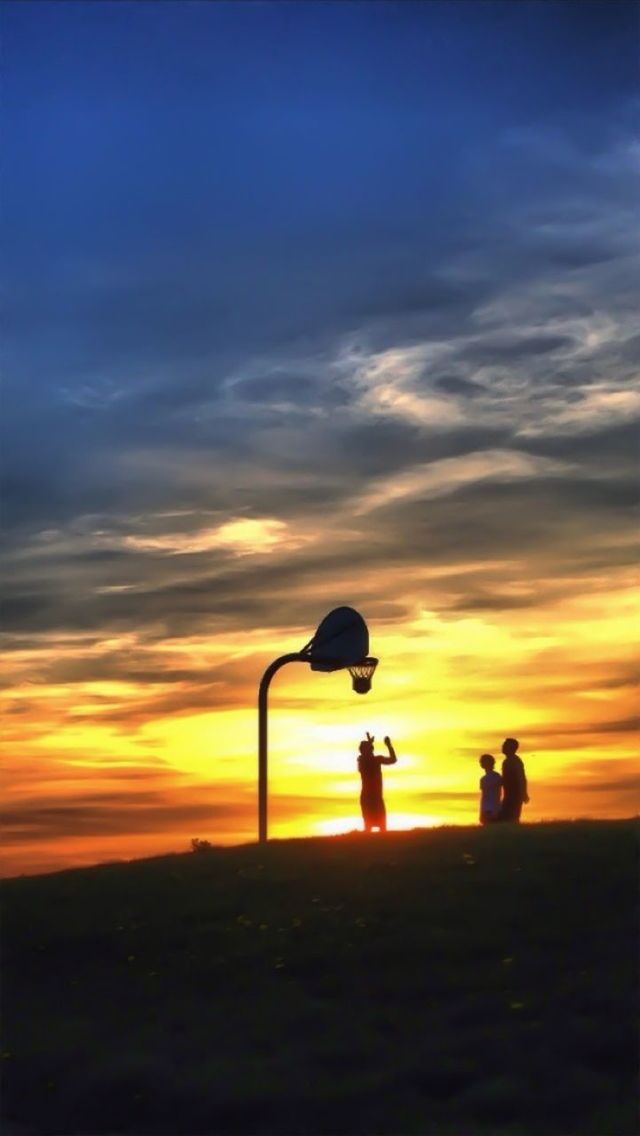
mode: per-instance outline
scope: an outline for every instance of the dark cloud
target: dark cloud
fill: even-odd
[[[536,809],[557,813],[569,809],[573,809],[573,815],[591,814],[610,815],[610,810],[615,810],[616,815],[637,816],[640,806],[640,794],[638,790],[637,759],[633,758],[605,759],[589,767],[586,763],[568,765],[560,778],[555,776],[538,779],[536,784],[534,775]]]
[[[442,390],[446,393],[462,396],[471,399],[480,395],[484,389],[482,385],[464,378],[454,375],[445,375],[434,378],[434,386],[438,389]]]
[[[454,284],[443,278],[422,276],[419,263],[412,264],[406,254],[398,265],[398,258],[388,254],[390,273],[382,273],[368,282],[368,297],[353,305],[351,312],[352,317],[365,322],[377,319],[420,315],[428,319],[431,315],[449,312],[459,317],[468,317],[484,294],[482,287],[462,283]],[[384,251],[379,260],[384,260]],[[398,266],[400,270],[400,279],[398,279]]]
[[[570,349],[575,343],[569,336],[547,335],[522,336],[514,336],[510,337],[494,336],[486,343],[474,344],[469,350],[469,356],[478,367],[488,363],[496,364],[515,363],[523,359]]]
[[[268,403],[305,404],[317,398],[317,383],[307,377],[285,374],[265,374],[267,375],[239,381],[234,387],[234,394],[247,402],[263,404]]]
[[[562,268],[579,269],[608,262],[616,259],[616,251],[603,245],[588,245],[576,243],[575,244],[558,242],[545,250],[549,260]]]
[[[115,558],[54,551],[49,558],[41,548],[38,559],[17,564],[5,589],[3,628],[14,635],[102,631],[186,635],[208,628],[210,633],[241,627],[282,626],[309,623],[307,589],[325,586],[327,595],[358,592],[362,598],[377,602],[374,573],[391,567],[417,570],[422,565],[463,565],[481,558],[495,560],[528,557],[530,574],[543,571],[557,576],[557,583],[518,597],[470,580],[463,594],[453,598],[445,585],[442,606],[458,611],[529,607],[562,598],[564,575],[633,564],[637,553],[631,540],[613,541],[616,533],[631,535],[637,491],[633,480],[627,477],[581,478],[569,475],[469,483],[442,497],[397,499],[358,519],[358,540],[351,539],[348,514],[332,540],[259,558],[235,556],[218,550],[177,557],[137,548],[119,550]],[[355,460],[377,474],[398,468],[405,443],[411,467],[427,447],[412,431],[383,424],[355,431],[350,448]],[[132,681],[150,681],[149,669],[128,661]],[[463,451],[464,435],[455,434],[453,446]],[[438,585],[430,586],[432,601],[438,606]],[[354,490],[349,481],[341,489],[344,499]],[[306,523],[313,514],[313,507],[306,501]],[[436,443],[433,459],[438,461],[442,450]],[[470,443],[475,452],[479,434]],[[105,661],[87,666],[108,667]]]
[[[603,721],[585,720],[569,723],[551,723],[542,727],[530,727],[527,732],[529,737],[562,737],[579,735],[587,737],[614,734],[638,733],[640,729],[640,716],[632,715],[623,719]]]
[[[477,426],[471,422],[463,427],[446,428],[426,436],[419,424],[388,419],[373,420],[341,426],[338,422],[334,437],[327,439],[327,458],[331,468],[336,468],[344,477],[341,488],[342,497],[349,497],[367,478],[400,472],[416,464],[436,461],[446,458],[460,457],[486,449],[498,448],[506,440],[507,432],[493,425]]]
[[[23,594],[3,599],[0,605],[0,617],[3,627],[7,630],[11,631],[15,629],[24,630],[29,627],[46,626],[45,612],[54,606],[45,580],[43,580],[41,594]]]
[[[154,695],[144,698],[134,696],[124,697],[119,701],[114,697],[104,700],[103,708],[96,702],[86,711],[68,714],[68,721],[86,721],[115,724],[125,732],[131,732],[147,722],[166,717],[175,718],[182,715],[235,708],[251,702],[255,696],[256,686],[256,677],[253,666],[249,675],[245,673],[234,681],[232,676],[228,676],[222,681],[201,688],[190,684],[174,687],[170,693]]]
[[[597,686],[601,689],[618,689],[636,685],[640,679],[640,664],[636,662],[632,664],[627,668],[621,669],[615,660],[611,669],[615,672],[599,680]]]
[[[127,832],[146,833],[205,824],[210,827],[222,823],[228,828],[229,824],[245,818],[247,810],[238,792],[221,801],[219,793],[209,795],[209,800],[179,802],[175,790],[169,796],[159,792],[134,792],[129,789],[126,793],[112,793],[92,794],[64,805],[53,804],[39,805],[35,802],[2,810],[0,817],[5,841],[10,845],[37,839],[54,838],[58,840],[71,837],[119,835]]]
[[[104,837],[130,834],[137,836],[147,833],[174,833],[182,828],[189,837],[195,824],[215,842],[216,835],[252,826],[255,815],[255,795],[242,783],[227,783],[223,792],[204,782],[200,787],[191,785],[188,794],[174,786],[170,791],[136,790],[129,787],[125,791],[88,793],[70,798],[65,805],[36,799],[11,805],[0,811],[4,842],[9,847],[38,840],[60,840],[87,836]],[[328,796],[309,796],[289,794],[274,798],[273,812],[280,820],[303,813],[311,808],[335,807],[335,798]],[[193,789],[199,792],[200,800],[193,801]]]
[[[58,759],[54,756],[46,763],[46,771],[42,768],[41,756],[27,744],[21,747],[19,754],[7,754],[6,769],[12,768],[12,790],[16,793],[33,792],[42,803],[59,803],[59,797],[44,800],[45,791],[53,786],[63,788],[71,797],[82,782],[93,788],[96,784],[96,777],[116,783],[134,781],[145,782],[148,787],[154,786],[162,788],[179,783],[185,775],[163,758],[153,753],[138,754],[134,760],[111,755],[93,753],[89,756]],[[29,802],[22,801],[20,809]]]
[[[611,779],[603,779],[597,778],[591,781],[583,781],[579,783],[579,793],[615,795],[623,798],[631,803],[635,799],[640,805],[640,796],[637,776],[630,776]],[[553,793],[563,795],[576,794],[576,784],[557,783],[553,785]]]
[[[631,522],[631,488],[623,496],[617,488],[559,478],[536,478],[516,483],[496,482],[471,484],[459,489],[449,497],[432,500],[413,500],[389,505],[378,510],[378,523],[388,533],[391,546],[399,541],[402,533],[411,533],[411,556],[425,557],[430,564],[457,563],[462,566],[468,561],[529,556],[530,574],[542,563],[562,574],[578,567],[584,556],[606,546],[613,532],[619,531],[618,509]],[[634,551],[628,547],[606,548],[611,563],[629,564]]]
[[[466,594],[458,600],[446,606],[446,610],[454,612],[495,612],[533,608],[563,596],[563,589],[538,588],[534,593],[522,596],[516,596],[495,592],[477,592],[473,594]]]
[[[585,430],[572,435],[540,434],[534,437],[519,437],[515,443],[522,451],[564,459],[570,463],[580,463],[586,475],[592,473],[587,482],[593,487],[598,485],[597,479],[592,475],[606,471],[610,476],[621,470],[626,471],[628,487],[634,485],[640,448],[640,439],[637,421],[631,421],[610,425],[594,425],[593,430]]]

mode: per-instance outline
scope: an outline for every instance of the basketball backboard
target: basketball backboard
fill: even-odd
[[[369,637],[367,625],[361,615],[354,608],[343,606],[332,610],[320,623],[314,636],[305,650],[309,657],[311,670],[330,672],[358,663],[368,655]]]

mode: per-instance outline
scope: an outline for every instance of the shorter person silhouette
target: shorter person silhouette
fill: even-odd
[[[367,732],[367,738],[359,744],[358,768],[361,778],[361,789],[360,802],[365,832],[370,832],[375,828],[382,832],[386,831],[386,811],[383,795],[382,765],[391,765],[397,763],[397,757],[393,746],[388,735],[383,739],[388,751],[388,756],[376,755],[374,751],[374,738]]]
[[[502,778],[495,770],[495,758],[490,754],[484,753],[478,761],[485,772],[479,783],[481,796],[480,801],[480,822],[482,825],[495,822],[499,819],[502,787],[503,783]]]
[[[505,756],[502,766],[503,795],[499,817],[500,821],[519,823],[523,804],[529,803],[528,788],[524,765],[517,751],[520,743],[514,738],[505,738],[502,747],[502,752]]]

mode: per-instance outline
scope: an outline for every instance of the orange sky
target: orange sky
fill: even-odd
[[[347,673],[318,674],[297,663],[284,668],[272,682],[270,702],[270,836],[334,833],[359,826],[356,744],[368,729],[380,741],[389,732],[400,760],[385,776],[389,827],[476,822],[479,753],[490,750],[499,758],[503,736],[518,735],[529,776],[531,801],[525,819],[628,816],[637,810],[634,714],[634,642],[637,625],[632,573],[594,580],[592,591],[563,596],[542,609],[446,617],[419,608],[404,622],[377,620],[371,627],[371,647],[382,659],[369,696],[353,695]],[[19,679],[6,698],[3,868],[5,875],[187,849],[193,836],[224,844],[256,838],[256,687],[265,664],[277,655],[303,646],[309,630],[291,628],[288,635],[194,636],[144,646],[135,634],[96,641],[79,634],[14,652],[12,666]],[[37,681],[51,663],[85,664],[118,655],[128,658],[130,671],[153,664],[157,672],[154,683],[107,679],[69,684]],[[191,705],[191,670],[216,676],[200,689],[199,706]],[[494,566],[479,563],[472,568],[479,577]],[[379,585],[377,579],[362,581],[365,592]]]

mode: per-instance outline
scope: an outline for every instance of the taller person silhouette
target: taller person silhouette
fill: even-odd
[[[505,756],[502,766],[503,795],[498,819],[502,821],[520,823],[522,806],[529,802],[527,780],[523,762],[517,752],[519,745],[518,739],[512,738],[505,738],[502,747],[502,752]]]

